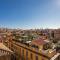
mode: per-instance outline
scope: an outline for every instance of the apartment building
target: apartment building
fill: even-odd
[[[16,40],[11,40],[10,42],[9,40],[9,45],[11,50],[15,52],[16,58],[16,60],[52,60],[54,56],[55,58],[54,60],[58,58],[57,57],[60,55],[57,55],[56,50],[55,49],[51,49],[43,50],[43,46],[49,41],[37,40],[33,40],[32,42],[28,43],[25,42],[24,44],[23,42]],[[57,56],[55,57],[56,54]],[[58,59],[58,60],[59,60],[60,59]]]
[[[60,40],[60,29],[56,29],[58,30],[54,30],[54,36],[55,38]]]

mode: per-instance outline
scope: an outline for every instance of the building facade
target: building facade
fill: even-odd
[[[43,50],[41,51],[32,47],[28,44],[22,43],[14,40],[9,42],[10,48],[11,50],[15,52],[16,58],[16,60],[50,60],[55,54],[56,56],[56,51],[51,52],[47,53],[46,54]]]

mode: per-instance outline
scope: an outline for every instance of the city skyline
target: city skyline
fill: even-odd
[[[2,0],[4,1],[0,1],[0,27],[15,28],[29,29],[40,28],[52,28],[52,29],[56,28],[60,28],[60,22],[59,24],[60,20],[60,0],[8,0],[10,1],[6,0]]]

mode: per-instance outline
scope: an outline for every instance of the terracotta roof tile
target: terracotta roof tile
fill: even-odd
[[[47,42],[42,39],[35,39],[37,40],[34,40],[31,42],[39,45],[43,45]]]

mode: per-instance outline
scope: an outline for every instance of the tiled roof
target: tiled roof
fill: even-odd
[[[0,43],[0,49],[1,49],[12,52],[9,48],[8,48],[2,43]]]
[[[43,45],[47,42],[45,41],[44,40],[40,38],[40,39],[33,40],[32,43],[34,43],[39,45]]]

